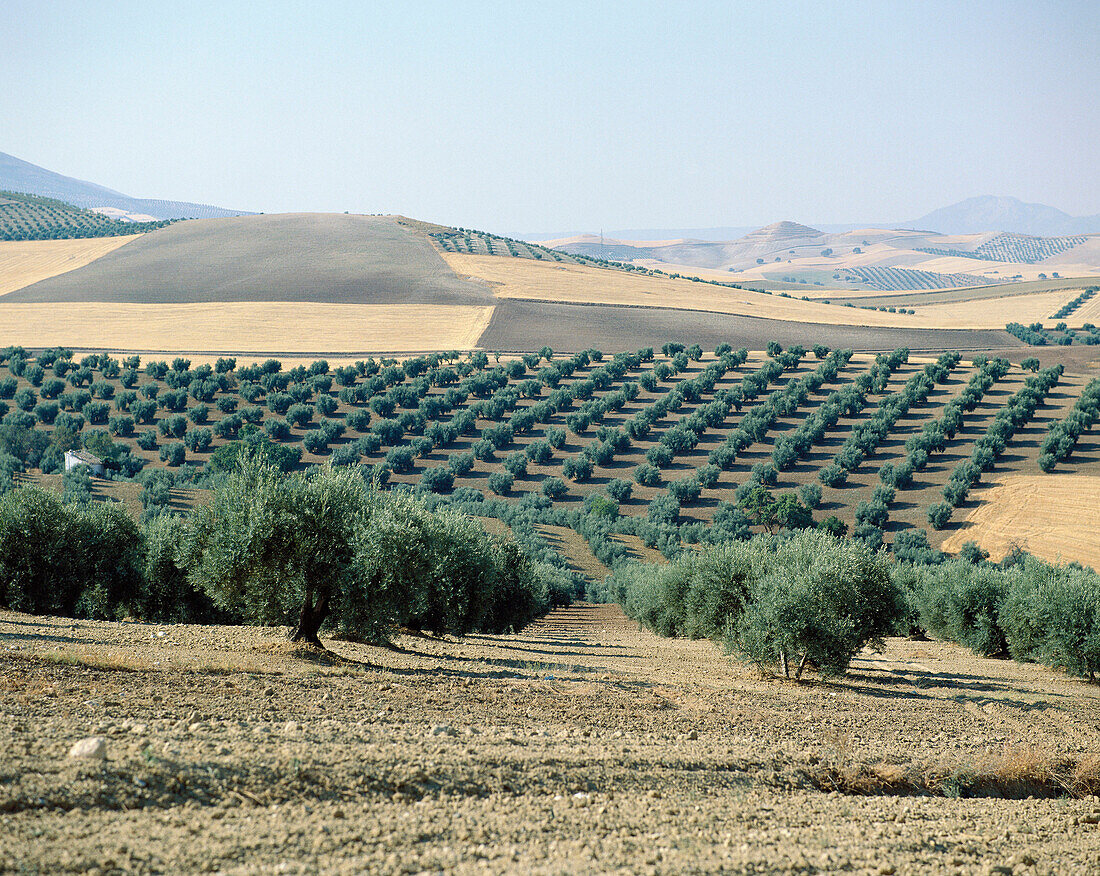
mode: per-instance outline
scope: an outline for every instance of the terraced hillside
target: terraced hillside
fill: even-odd
[[[542,551],[551,537],[574,556],[565,533],[579,533],[604,565],[655,548],[671,555],[692,542],[736,538],[779,525],[806,525],[812,519],[904,554],[929,549],[965,530],[985,486],[1004,476],[1037,475],[1043,436],[1051,424],[1069,417],[1089,380],[1054,367],[1032,374],[1001,360],[961,361],[956,353],[917,361],[904,349],[874,358],[838,351],[771,348],[770,355],[668,344],[660,354],[648,349],[606,357],[594,350],[570,356],[554,355],[549,348],[501,363],[486,355],[433,354],[404,362],[369,360],[333,369],[324,361],[284,370],[277,361],[241,367],[229,358],[209,367],[96,355],[74,358],[65,351],[5,351],[0,383],[7,469],[57,472],[63,450],[81,446],[113,462],[118,477],[137,477],[146,484],[142,499],[151,509],[173,501],[172,489],[203,487],[230,465],[240,444],[261,446],[288,468],[324,462],[363,466],[364,477],[425,492],[479,516],[498,518]],[[1067,451],[1076,475],[1100,475],[1090,420]],[[1063,558],[1100,562],[1090,554]]]
[[[78,208],[63,202],[37,196],[0,191],[0,241],[23,241],[107,237],[140,234],[170,224],[166,221],[134,223],[117,220],[93,211]]]

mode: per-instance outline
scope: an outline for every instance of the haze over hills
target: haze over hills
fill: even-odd
[[[792,288],[797,284],[827,289],[888,290],[960,288],[997,283],[1065,277],[1083,277],[1100,275],[1100,235],[1073,234],[1038,236],[996,231],[947,234],[929,230],[913,230],[865,227],[836,234],[790,221],[782,221],[757,229],[734,240],[712,241],[695,239],[623,240],[584,234],[545,243],[549,247],[575,255],[633,263],[637,266],[691,274],[703,272],[708,279],[770,284],[772,288]]]
[[[1076,217],[1048,205],[1026,203],[1014,197],[981,196],[967,199],[933,211],[919,218],[894,221],[867,221],[855,223],[812,222],[812,226],[824,233],[837,234],[868,228],[911,229],[938,232],[944,234],[973,234],[996,231],[1037,236],[1056,236],[1100,233],[1100,214]],[[711,227],[622,229],[604,231],[604,237],[619,240],[649,241],[678,239],[717,242],[736,240],[755,230],[757,225]],[[580,236],[591,232],[513,234],[520,239],[543,242]]]
[[[103,211],[117,218],[135,217],[139,220],[149,219],[219,218],[250,214],[246,211],[232,210],[209,205],[154,199],[134,198],[97,184],[56,173],[0,151],[0,190],[39,195],[60,200],[78,207]]]
[[[1074,235],[1100,233],[1100,214],[1076,218],[1056,208],[1040,204],[1026,203],[1012,197],[981,196],[967,199],[927,214],[904,225],[915,229],[936,231],[945,234],[968,234],[986,231],[997,231],[1040,236]]]

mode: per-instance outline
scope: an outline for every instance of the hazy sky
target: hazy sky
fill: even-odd
[[[659,2],[231,2],[81,2],[77,0],[3,0],[0,63],[0,151],[137,196],[186,200],[259,211],[399,212],[429,220],[500,231],[748,225],[787,219],[819,223],[908,219],[969,196],[997,193],[1050,204],[1076,215],[1100,212],[1100,2]]]

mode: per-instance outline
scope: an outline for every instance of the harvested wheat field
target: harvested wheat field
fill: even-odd
[[[555,612],[514,636],[401,637],[395,650],[329,641],[335,656],[290,648],[281,629],[150,625],[63,620],[0,612],[0,765],[0,859],[3,872],[448,873],[1100,873],[1100,800],[1081,795],[1100,787],[1100,690],[1041,667],[979,658],[951,644],[892,639],[882,654],[865,653],[837,683],[779,683],[725,657],[710,643],[663,639],[636,628],[615,606],[578,605]],[[74,742],[95,735],[105,739],[105,760],[69,758]]]
[[[160,353],[185,352],[330,355],[472,348],[490,323],[493,306],[412,304],[326,304],[299,302],[241,302],[210,304],[102,304],[98,303],[26,304],[0,302],[0,345],[17,344],[34,347],[60,346]],[[59,308],[63,308],[64,320],[58,319]]]
[[[458,275],[488,283],[497,298],[580,304],[592,304],[692,310],[817,324],[918,329],[1003,329],[1007,322],[1045,318],[1077,294],[1072,290],[1057,290],[1027,296],[985,300],[975,297],[966,302],[921,307],[914,315],[860,309],[691,281],[649,276],[577,265],[551,264],[533,260],[444,252],[442,256]]]
[[[1100,518],[1096,515],[1100,504],[1100,476],[1064,473],[1025,475],[1005,475],[981,492],[981,501],[967,516],[963,525],[953,532],[941,548],[955,553],[965,541],[975,541],[997,561],[1016,546],[1052,562],[1076,561],[1100,569]]]
[[[114,237],[33,241],[0,241],[0,296],[48,278],[60,275],[84,266],[130,242],[141,235],[130,235]]]
[[[1055,312],[1079,293],[1073,290],[1058,290],[994,298],[988,298],[939,304],[914,305],[916,316],[929,320],[940,327],[976,327],[1001,328],[1012,322],[1027,324],[1046,321],[1055,322],[1050,319]]]

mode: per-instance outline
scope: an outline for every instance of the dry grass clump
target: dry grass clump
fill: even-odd
[[[808,776],[812,784],[821,790],[861,796],[936,796],[971,798],[984,797],[1005,799],[1083,797],[1100,794],[1100,755],[1091,754],[1080,757],[1049,755],[1032,747],[1017,747],[977,762],[922,764],[852,763],[844,765],[828,764],[811,771]]]

